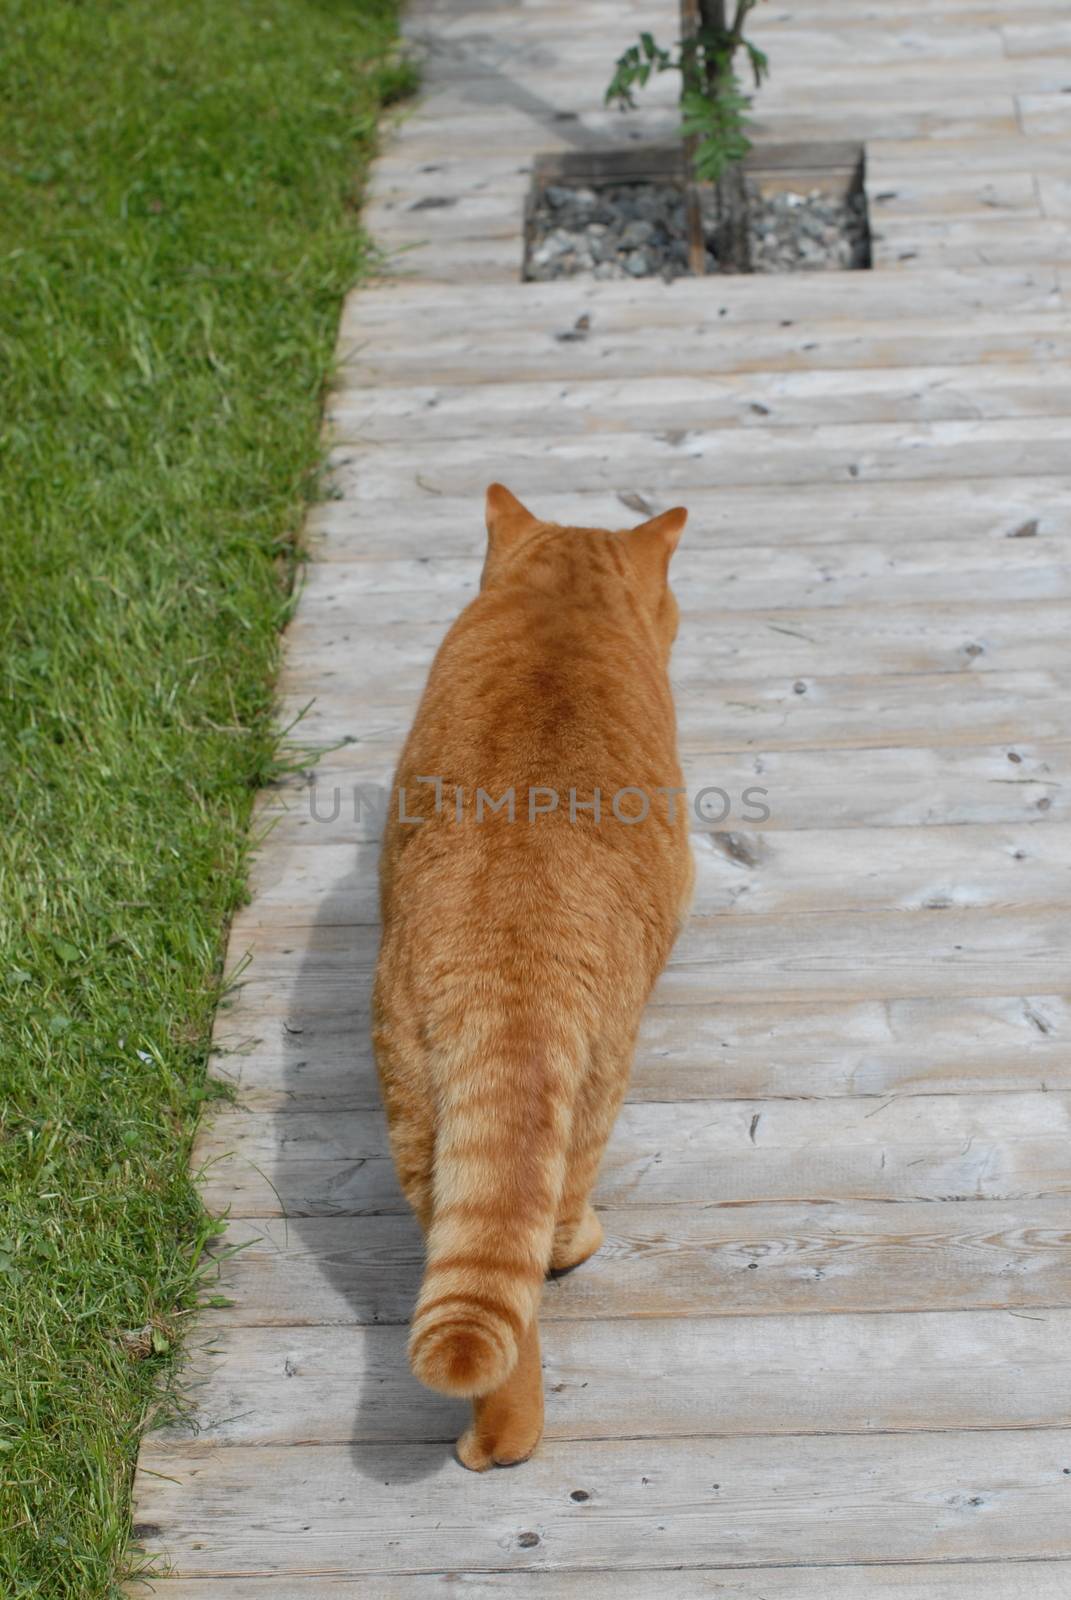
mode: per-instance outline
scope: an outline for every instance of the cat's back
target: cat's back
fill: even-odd
[[[451,628],[437,655],[398,770],[386,850],[383,906],[389,929],[400,921],[408,959],[445,985],[461,948],[469,961],[498,962],[505,944],[532,964],[592,961],[608,969],[607,939],[614,941],[613,965],[635,970],[638,984],[667,954],[691,871],[676,752],[674,715],[665,660],[631,593],[613,567],[578,563],[565,583],[493,586],[477,596]]]
[[[399,771],[436,759],[473,784],[502,779],[524,786],[564,783],[565,790],[607,782],[638,783],[676,765],[675,719],[667,672],[624,596],[612,594],[589,573],[580,572],[570,593],[498,589],[479,594],[455,622],[437,652]]]

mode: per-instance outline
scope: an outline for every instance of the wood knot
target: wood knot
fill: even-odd
[[[747,835],[734,832],[716,831],[709,835],[713,847],[719,850],[732,861],[749,868],[756,868],[759,863],[759,854],[754,840]]]

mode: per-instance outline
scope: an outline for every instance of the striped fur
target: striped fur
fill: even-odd
[[[564,1180],[573,1106],[573,1064],[543,1045],[512,1038],[505,1028],[501,1039],[480,1044],[442,1063],[432,1205],[424,1282],[412,1322],[410,1357],[415,1375],[430,1387],[454,1395],[483,1394],[506,1380],[516,1361],[521,1334],[537,1311],[543,1279],[548,1269]]]
[[[400,763],[381,864],[383,935],[373,1007],[376,1053],[395,1161],[403,1187],[427,1235],[427,1267],[411,1327],[410,1358],[417,1377],[436,1390],[475,1398],[475,1422],[458,1447],[470,1467],[523,1458],[536,1445],[543,1421],[536,1318],[546,1271],[576,1265],[602,1237],[588,1198],[625,1087],[640,1013],[675,936],[692,887],[685,808],[656,794],[681,785],[667,665],[678,617],[666,572],[685,514],[672,511],[626,534],[541,524],[502,488],[488,492],[489,548],[480,592],[441,645]],[[609,813],[610,798],[625,787],[651,796],[650,816],[632,826]],[[512,788],[516,810],[477,810],[477,790],[495,802]],[[589,809],[596,789],[605,799],[601,817]],[[529,789],[538,790],[535,814],[528,814]]]

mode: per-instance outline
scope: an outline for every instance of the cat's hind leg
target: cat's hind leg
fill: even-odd
[[[606,1145],[626,1090],[634,1045],[634,1028],[602,1039],[592,1047],[589,1068],[574,1107],[572,1135],[568,1153],[566,1177],[558,1210],[550,1264],[551,1273],[562,1273],[582,1263],[597,1251],[604,1239],[602,1226],[589,1201]]]
[[[601,1223],[589,1202],[586,1201],[578,1220],[570,1216],[557,1224],[550,1268],[552,1274],[557,1275],[566,1272],[579,1265],[597,1252],[604,1240],[604,1231]]]
[[[542,1435],[544,1422],[543,1388],[537,1318],[533,1317],[519,1342],[518,1360],[510,1375],[499,1388],[473,1400],[473,1422],[457,1442],[457,1459],[470,1470],[483,1471],[492,1466],[512,1466],[523,1462],[533,1453]]]
[[[417,1028],[395,1024],[389,1030],[381,1025],[375,1031],[376,1058],[382,1096],[386,1113],[390,1148],[400,1185],[424,1232],[430,1227],[433,1201],[433,1179],[436,1132],[428,1080],[427,1051]]]

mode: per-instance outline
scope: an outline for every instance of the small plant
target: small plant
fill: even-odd
[[[682,7],[682,34],[674,49],[665,49],[647,31],[619,57],[605,99],[626,109],[635,108],[634,93],[657,74],[676,70],[681,76],[682,133],[694,178],[715,184],[718,198],[718,256],[723,265],[746,271],[750,265],[747,234],[746,195],[741,164],[751,147],[745,125],[752,98],[744,92],[734,66],[738,51],[746,55],[755,87],[759,87],[770,71],[767,56],[744,35],[745,22],[759,0],[736,0],[732,21],[728,21],[726,0],[684,0]],[[693,193],[691,209],[698,219],[698,205]]]

